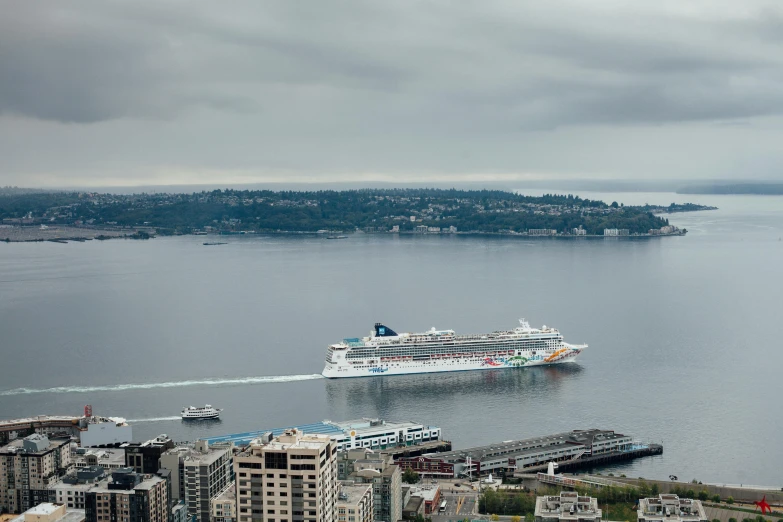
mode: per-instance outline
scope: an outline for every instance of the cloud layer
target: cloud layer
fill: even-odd
[[[774,2],[695,1],[631,3],[618,1],[492,2],[332,0],[325,2],[255,1],[226,3],[158,0],[48,2],[9,0],[0,19],[0,184],[159,183],[281,178],[358,179],[370,175],[411,178],[479,176],[484,172],[538,176],[705,177],[775,176],[783,159],[773,144],[781,138],[783,103],[783,9]]]

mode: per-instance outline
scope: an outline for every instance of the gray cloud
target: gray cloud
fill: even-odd
[[[697,125],[706,143],[718,139],[740,144],[752,121],[777,137],[783,130],[776,122],[783,111],[783,12],[775,2],[692,1],[633,4],[610,1],[525,2],[500,0],[490,2],[330,0],[326,2],[254,1],[225,3],[167,0],[45,2],[9,0],[0,21],[0,178],[68,179],[76,175],[107,178],[122,170],[123,179],[154,179],[161,172],[236,170],[255,176],[271,171],[344,173],[487,172],[572,173],[579,168],[563,157],[548,160],[544,155],[561,150],[577,152],[576,138],[601,131],[634,149],[664,144],[644,142],[658,125],[668,126],[671,136],[689,135]],[[633,162],[597,154],[585,159],[584,172],[614,175],[628,172]],[[764,164],[776,164],[778,151],[753,145],[754,154],[764,154]],[[49,157],[30,157],[21,142],[47,148]],[[690,172],[714,172],[713,163],[704,159],[690,166]]]

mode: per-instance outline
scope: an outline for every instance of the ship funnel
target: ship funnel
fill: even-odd
[[[396,332],[391,329],[380,323],[375,323],[375,337],[386,337],[399,336]]]

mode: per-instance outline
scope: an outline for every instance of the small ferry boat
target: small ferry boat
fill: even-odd
[[[181,411],[181,416],[183,420],[198,419],[218,419],[222,409],[215,408],[208,404],[203,407],[199,407],[189,406]]]

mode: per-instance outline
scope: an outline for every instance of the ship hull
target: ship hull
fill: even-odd
[[[391,361],[374,364],[345,364],[327,363],[322,373],[325,378],[332,378],[370,377],[381,375],[404,375],[413,374],[487,370],[507,368],[520,368],[536,366],[545,366],[573,362],[583,350],[583,346],[564,345],[557,350],[548,351],[535,355],[524,356],[464,357],[443,358],[423,360],[411,360]]]
[[[197,416],[187,416],[183,415],[181,416],[182,420],[200,420],[215,419],[219,418],[220,414],[219,411],[218,413],[210,414],[204,414]]]

